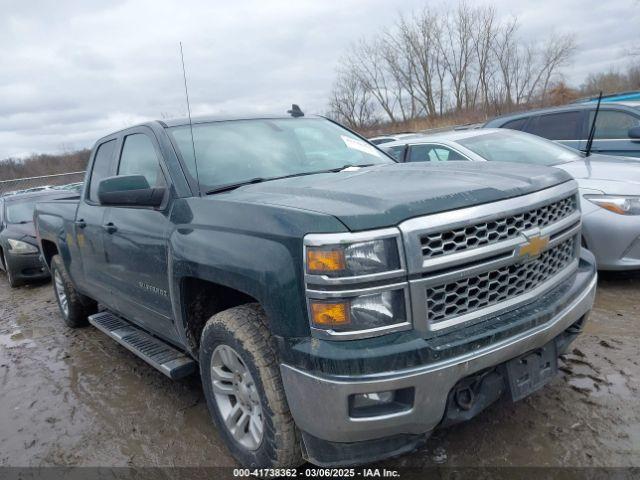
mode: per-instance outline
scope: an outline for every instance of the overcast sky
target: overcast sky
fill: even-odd
[[[220,1],[116,0],[100,2],[81,0],[0,0],[0,159],[32,153],[57,152],[90,146],[100,136],[137,122],[155,118],[181,116],[186,113],[178,41],[184,44],[192,107],[194,115],[239,112],[284,112],[292,102],[299,103],[306,112],[324,113],[337,62],[351,41],[383,29],[400,11],[409,12],[428,4],[438,6],[440,2],[409,0],[290,0]],[[624,55],[634,42],[640,42],[640,2],[636,0],[497,0],[493,2],[501,16],[518,16],[522,35],[533,40],[552,33],[575,32],[579,50],[571,66],[565,70],[568,82],[578,85],[588,72],[624,67],[629,60]]]

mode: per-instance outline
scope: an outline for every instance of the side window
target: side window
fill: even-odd
[[[515,130],[522,131],[528,119],[528,117],[524,117],[526,118],[522,118],[514,120],[509,121],[502,125],[501,128],[505,128]]]
[[[609,110],[600,110],[597,117],[595,134],[594,138],[599,139],[629,139],[628,132],[629,128],[640,126],[640,119],[632,115],[625,112]],[[589,117],[589,125],[592,124],[595,111],[591,111]]]
[[[427,145],[414,145],[410,147],[408,158],[407,161],[410,162],[421,162],[430,160],[429,155],[430,149],[431,151],[431,146]]]
[[[143,175],[147,180],[151,187],[162,186],[166,184],[165,180],[160,168],[159,160],[152,142],[150,138],[144,134],[132,134],[127,136],[126,135],[122,151],[117,175]]]
[[[97,203],[98,201],[98,185],[101,180],[109,176],[111,172],[111,168],[114,150],[116,145],[116,139],[104,143],[99,146],[96,152],[89,185],[89,191],[88,195],[90,200]]]
[[[570,111],[544,115],[534,117],[527,128],[527,132],[536,135],[552,140],[577,140],[580,134],[581,111]]]
[[[446,147],[439,145],[426,145],[415,145],[411,147],[408,161],[412,162],[431,161],[447,161],[468,160],[455,151]]]

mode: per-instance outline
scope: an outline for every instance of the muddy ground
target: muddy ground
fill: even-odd
[[[231,466],[235,465],[210,421],[198,378],[174,383],[92,327],[70,330],[61,323],[49,284],[11,290],[2,274],[0,278],[0,466],[96,465],[103,466]],[[584,335],[574,344],[572,353],[561,364],[561,375],[533,396],[515,404],[505,401],[492,406],[469,423],[436,432],[424,449],[384,464],[394,467],[435,465],[469,466],[640,466],[640,274],[636,275],[607,275],[600,279],[596,307]]]

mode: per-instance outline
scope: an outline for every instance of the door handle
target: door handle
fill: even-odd
[[[103,225],[103,228],[107,233],[112,234],[116,232],[118,230],[116,226],[111,222],[107,223],[108,224]]]
[[[75,221],[75,224],[78,228],[83,229],[87,226],[86,222],[82,219],[80,219]]]

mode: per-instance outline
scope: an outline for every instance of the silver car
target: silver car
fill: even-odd
[[[600,155],[585,156],[580,152],[533,135],[504,129],[482,129],[478,130],[450,131],[386,143],[380,147],[402,162],[427,161],[495,161],[533,163],[561,168],[571,174],[579,182],[581,203],[583,214],[583,244],[595,254],[599,270],[621,270],[640,269],[640,160],[631,158]]]

